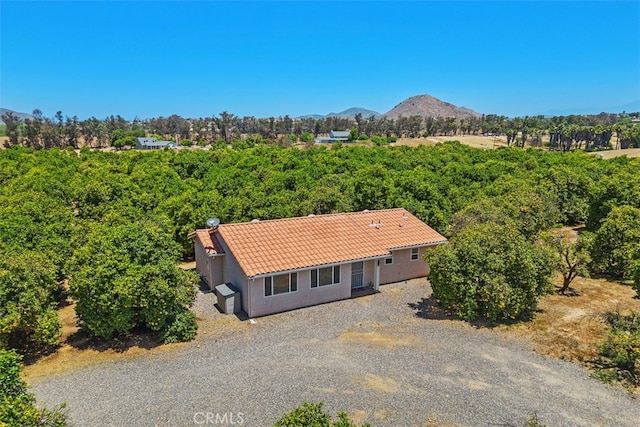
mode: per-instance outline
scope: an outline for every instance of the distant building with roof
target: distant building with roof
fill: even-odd
[[[340,141],[344,142],[349,140],[350,131],[335,131],[331,130],[328,137],[317,137],[314,142],[321,143],[328,143]]]
[[[392,209],[320,215],[232,224],[217,225],[209,229],[200,229],[188,235],[195,243],[196,269],[212,290],[222,284],[227,284],[238,291],[242,309],[250,318],[348,298],[362,289],[378,290],[379,285],[428,275],[430,268],[423,258],[426,251],[448,240],[406,210]]]
[[[156,149],[173,148],[177,148],[177,143],[170,141],[159,141],[155,138],[149,137],[137,137],[136,140],[136,148],[141,149]]]

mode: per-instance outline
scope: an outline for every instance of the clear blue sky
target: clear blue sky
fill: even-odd
[[[573,1],[367,2],[246,2],[191,1],[25,2],[0,0],[0,106],[27,113],[38,107],[50,118],[58,110],[69,116],[105,118],[109,114],[143,118],[176,114],[186,117],[210,117],[226,110],[237,115],[262,117],[336,112],[355,106],[386,112],[411,95],[427,94],[484,113],[521,116],[561,109],[605,108],[640,102],[640,1]]]

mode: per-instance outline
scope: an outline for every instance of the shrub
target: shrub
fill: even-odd
[[[371,135],[371,141],[377,146],[381,146],[387,144],[387,139],[384,137],[382,137],[377,135],[373,135],[372,137]]]
[[[196,276],[179,268],[176,263],[181,253],[181,247],[173,241],[168,233],[156,224],[142,223],[108,226],[97,226],[86,236],[86,244],[76,251],[69,265],[72,275],[69,283],[71,295],[77,300],[76,312],[84,328],[97,337],[109,339],[115,335],[129,332],[138,325],[143,325],[152,330],[160,332],[173,321],[175,316],[193,303],[196,293]]]
[[[471,225],[465,228],[452,237],[448,245],[441,245],[432,251],[428,251],[426,257],[431,266],[430,280],[434,296],[445,307],[466,320],[484,318],[491,323],[515,319],[537,308],[538,297],[549,292],[554,288],[549,280],[554,268],[553,254],[528,240],[511,226],[488,223]]]
[[[178,312],[168,323],[162,332],[162,339],[164,343],[171,343],[191,341],[196,337],[198,326],[196,322],[196,318],[194,313],[186,309],[185,309]]]
[[[615,277],[627,279],[631,278],[636,261],[640,256],[640,208],[624,205],[613,207],[594,234],[591,269],[599,273],[611,275]]]
[[[249,148],[249,144],[245,141],[241,139],[234,139],[231,141],[231,145],[234,150],[241,150]]]
[[[180,144],[182,146],[190,147],[194,145],[193,141],[189,139],[185,139],[181,141]]]
[[[604,343],[600,347],[599,352],[600,356],[598,373],[603,380],[608,381],[619,381],[627,385],[631,385],[636,386],[640,385],[640,313],[632,311],[629,315],[622,315],[618,313],[606,313],[604,317],[610,328]]]
[[[63,427],[67,425],[66,415],[63,411],[65,404],[53,410],[41,409],[35,406],[36,400],[34,395],[27,392],[27,385],[20,377],[20,363],[21,357],[13,351],[0,350],[0,426],[49,427]]]
[[[55,281],[56,269],[50,259],[43,255],[36,253],[26,252],[12,256],[4,256],[0,261],[0,348],[6,348],[11,343],[21,347],[29,343],[34,343],[44,345],[57,345],[61,332],[61,325],[55,308],[61,292],[61,285]]]
[[[275,427],[356,427],[356,424],[350,421],[348,415],[344,412],[338,413],[338,420],[332,423],[331,416],[323,412],[323,403],[312,403],[304,402],[295,409],[285,414],[281,419],[276,422]],[[362,427],[369,427],[369,424],[363,424]]]

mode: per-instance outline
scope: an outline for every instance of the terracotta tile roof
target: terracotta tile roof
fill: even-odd
[[[192,239],[197,237],[198,239],[204,247],[206,253],[211,256],[218,254],[224,254],[224,250],[220,244],[214,232],[210,229],[200,229],[193,232],[187,236]]]
[[[438,244],[446,242],[445,238],[426,224],[404,209],[399,208],[383,210],[344,213],[220,225],[215,234],[222,240],[248,277],[333,263],[339,263],[368,258],[388,256],[392,249]],[[208,230],[197,230],[198,239],[211,239]]]

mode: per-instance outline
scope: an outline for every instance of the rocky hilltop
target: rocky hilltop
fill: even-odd
[[[383,115],[384,117],[396,119],[400,116],[408,117],[414,115],[429,117],[454,117],[458,118],[473,117],[478,117],[482,115],[468,108],[456,106],[438,99],[429,95],[419,95],[408,98]]]

